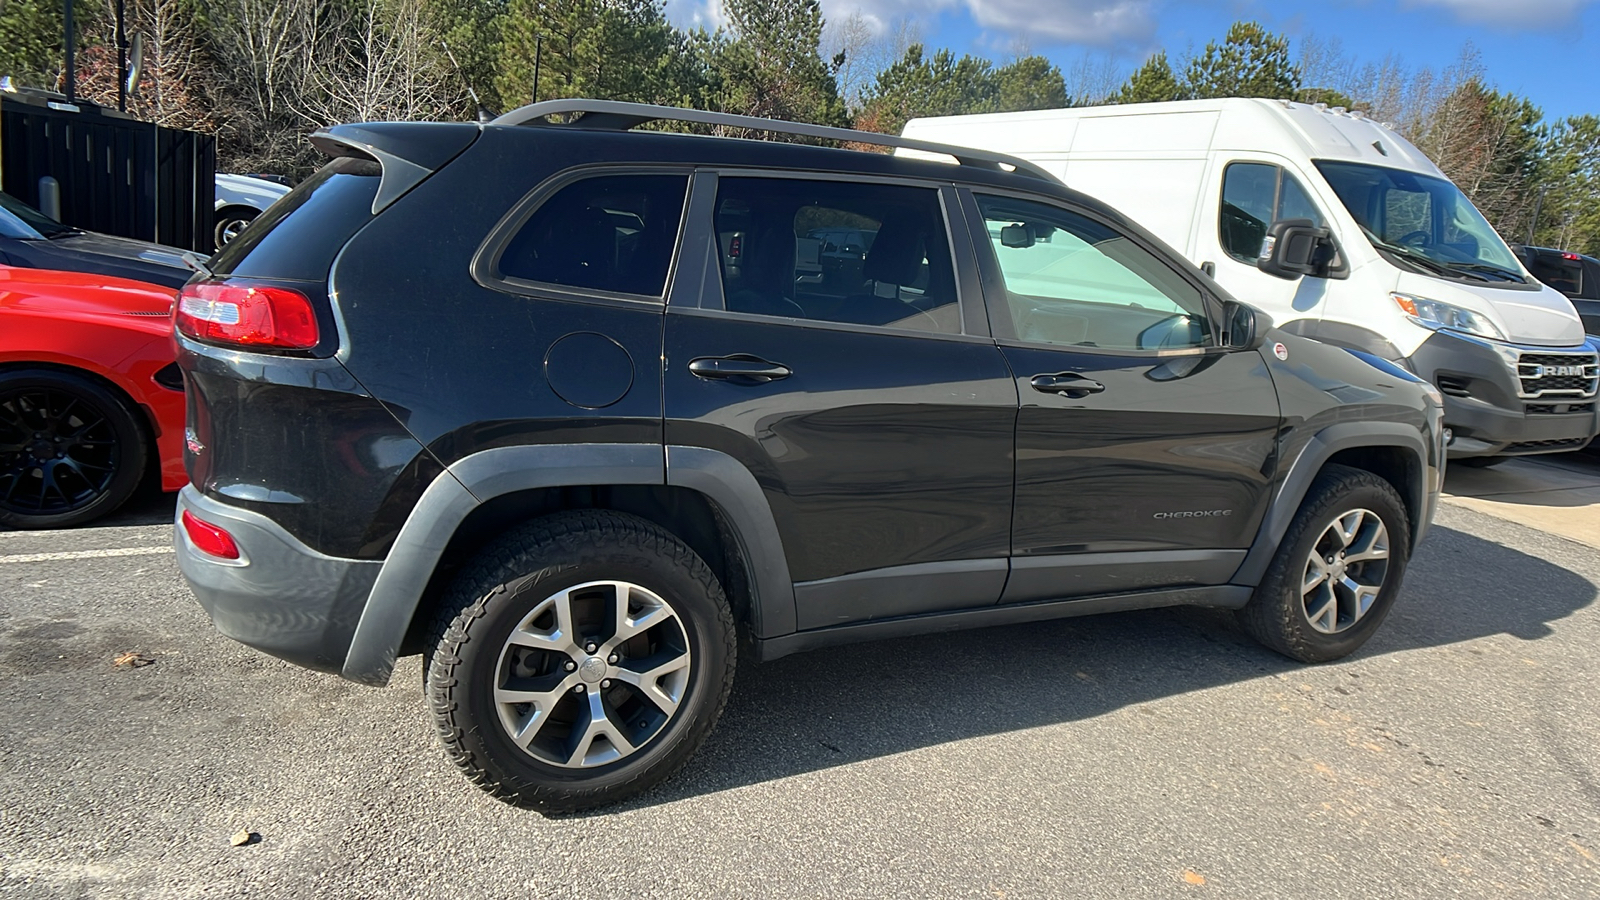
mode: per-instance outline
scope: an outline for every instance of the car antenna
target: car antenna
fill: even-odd
[[[487,123],[493,120],[496,116],[494,112],[483,105],[479,96],[465,75],[464,71],[454,56],[446,41],[440,38],[440,44],[474,102],[476,110],[477,121],[481,123]]]

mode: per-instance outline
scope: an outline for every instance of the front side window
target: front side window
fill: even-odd
[[[1449,180],[1380,166],[1323,160],[1315,164],[1375,248],[1417,270],[1458,280],[1526,283],[1512,252],[1464,194]]]
[[[1323,225],[1324,217],[1304,187],[1291,175],[1278,166],[1264,163],[1232,163],[1224,171],[1223,197],[1219,217],[1219,237],[1224,251],[1233,258],[1253,265],[1260,254],[1262,243],[1272,223],[1284,219],[1308,219],[1318,226]]]
[[[667,273],[677,241],[688,178],[681,174],[618,174],[583,178],[566,186],[542,202],[506,245],[497,263],[501,277],[601,292],[658,298],[663,295]]]
[[[1007,305],[1016,339],[1080,347],[1122,350],[1169,350],[1207,347],[1211,341],[1202,293],[1157,256],[1106,225],[1070,211],[1042,203],[997,196],[977,196],[997,263],[1005,281]]]
[[[871,183],[724,176],[720,178],[714,211],[726,311],[945,334],[962,333],[952,260],[941,206],[936,189]]]

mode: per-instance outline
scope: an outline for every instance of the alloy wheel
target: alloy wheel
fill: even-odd
[[[1307,621],[1316,631],[1326,634],[1342,633],[1352,627],[1370,611],[1384,585],[1389,566],[1389,536],[1382,519],[1369,509],[1356,509],[1339,515],[1327,526],[1312,547],[1307,559],[1302,581],[1302,608]]]
[[[94,503],[110,488],[122,457],[114,423],[90,401],[71,392],[35,386],[24,386],[0,394],[0,508],[21,515],[36,516],[68,514]]]
[[[502,726],[513,743],[538,761],[564,768],[589,768],[613,763],[637,753],[666,728],[686,696],[692,661],[684,624],[663,597],[639,585],[620,581],[593,581],[564,589],[539,602],[507,636],[495,671],[494,702]]]

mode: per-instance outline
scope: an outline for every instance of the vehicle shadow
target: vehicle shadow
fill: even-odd
[[[1448,466],[1444,488],[1445,492],[1455,496],[1476,498],[1502,503],[1557,508],[1573,508],[1593,505],[1600,496],[1600,455],[1583,452],[1512,460],[1490,468],[1477,468],[1455,462]]]
[[[1098,616],[839,647],[742,667],[719,729],[681,775],[623,807],[650,806],[968,738],[1087,719],[1134,704],[1303,668],[1251,641],[1224,610],[1166,609]],[[1451,529],[1435,526],[1408,572],[1403,596],[1382,629],[1354,659],[1461,642],[1498,633],[1533,641],[1552,633],[1549,625],[1593,603],[1597,590],[1586,578],[1538,558]]]

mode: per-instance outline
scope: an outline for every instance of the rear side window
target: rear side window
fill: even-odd
[[[715,219],[727,311],[945,334],[961,334],[961,321],[944,216],[936,188],[821,180],[724,177],[719,180]]]
[[[622,174],[587,177],[561,188],[536,208],[505,246],[498,260],[498,273],[503,278],[607,293],[659,298],[663,295],[669,266],[676,246],[688,181],[684,174]]]
[[[335,256],[355,233],[372,219],[372,204],[381,182],[381,167],[374,161],[343,157],[332,160],[270,207],[212,258],[208,265],[215,275],[315,281],[325,281]]]
[[[1530,271],[1541,281],[1569,297],[1580,298],[1583,291],[1583,267],[1580,261],[1571,261],[1563,260],[1557,261],[1547,260],[1541,253],[1529,267]]]
[[[1224,251],[1237,260],[1253,264],[1260,254],[1262,243],[1271,224],[1280,219],[1309,219],[1319,226],[1323,225],[1324,217],[1301,184],[1278,166],[1264,163],[1232,163],[1225,169],[1222,204],[1219,215],[1219,238]]]

